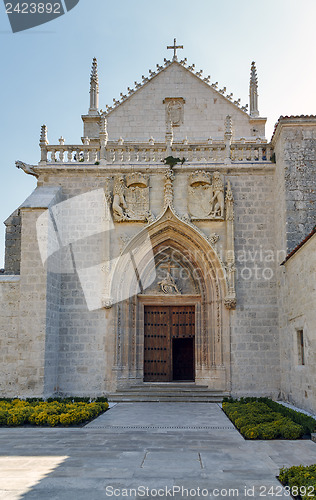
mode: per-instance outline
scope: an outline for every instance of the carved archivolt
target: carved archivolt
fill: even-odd
[[[119,383],[126,384],[126,380],[139,377],[142,381],[143,362],[142,358],[143,348],[143,314],[142,304],[147,303],[155,304],[158,299],[168,305],[173,300],[185,301],[196,304],[196,382],[205,383],[221,390],[227,390],[227,383],[229,379],[230,355],[229,320],[225,300],[228,290],[225,269],[212,246],[196,229],[178,218],[171,208],[167,207],[163,214],[152,224],[143,229],[129,243],[125,249],[125,254],[132,254],[136,270],[133,274],[129,258],[118,261],[113,283],[116,306],[115,363]],[[153,270],[152,262],[154,259],[156,271],[164,267],[166,281],[156,277],[152,282],[151,288],[141,290],[140,283],[144,284]],[[190,275],[187,287],[182,277],[181,269],[188,268]],[[137,314],[131,325],[131,312],[137,296]],[[149,237],[151,248],[144,246],[145,232]],[[135,356],[134,371],[132,370],[131,355]],[[132,349],[136,341],[137,349]],[[160,288],[156,289],[156,283]],[[166,285],[165,290],[161,289]]]

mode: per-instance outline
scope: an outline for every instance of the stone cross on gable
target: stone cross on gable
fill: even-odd
[[[183,45],[181,45],[177,46],[176,43],[176,38],[174,38],[174,45],[172,46],[167,46],[167,49],[173,49],[174,51],[173,61],[176,61],[177,59],[177,52],[176,54],[177,49],[182,49],[184,48]]]

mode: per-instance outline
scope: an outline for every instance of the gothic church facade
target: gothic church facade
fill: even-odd
[[[119,399],[137,390],[148,396],[159,387],[183,384],[192,396],[197,388],[204,389],[210,398],[219,399],[223,396],[265,395],[290,401],[304,408],[316,411],[316,306],[315,287],[316,253],[315,224],[316,116],[280,117],[270,143],[265,136],[265,118],[260,116],[258,108],[258,85],[255,63],[251,67],[249,109],[184,60],[179,61],[175,42],[174,56],[152,71],[104,111],[99,109],[99,88],[97,62],[93,61],[90,86],[90,105],[88,114],[82,116],[84,132],[80,145],[68,145],[61,136],[58,144],[50,145],[46,126],[42,127],[40,140],[41,158],[38,164],[30,166],[18,160],[17,166],[37,178],[37,188],[6,221],[6,246],[5,269],[0,276],[0,322],[1,338],[0,392],[2,396],[107,395]]]

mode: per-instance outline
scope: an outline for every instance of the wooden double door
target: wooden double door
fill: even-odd
[[[195,306],[145,306],[144,315],[144,382],[194,381],[195,376]]]

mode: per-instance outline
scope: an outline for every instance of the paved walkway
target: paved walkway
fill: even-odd
[[[130,498],[137,498],[134,490],[138,488],[138,498],[258,498],[288,498],[275,477],[280,466],[316,463],[316,444],[310,441],[246,441],[239,435],[217,404],[157,403],[121,403],[82,429],[49,429],[34,428],[0,429],[0,499],[73,500],[94,500]]]

